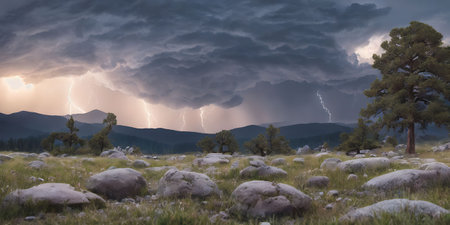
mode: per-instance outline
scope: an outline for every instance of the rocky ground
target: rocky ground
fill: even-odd
[[[0,153],[0,224],[220,224],[438,224],[450,224],[450,144],[437,146],[425,145],[418,146],[417,155],[407,156],[402,154],[404,146],[367,151],[351,157],[339,152],[317,152],[306,148],[299,151],[297,155],[278,155],[266,157],[244,155],[200,154],[152,156],[127,155],[119,151],[104,152],[100,157],[85,156],[53,157],[46,153],[36,154],[5,152]]]

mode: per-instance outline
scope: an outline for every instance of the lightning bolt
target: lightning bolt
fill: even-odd
[[[148,111],[148,106],[145,100],[142,99],[143,104],[145,113],[147,118],[147,128],[150,128],[151,126],[151,114],[149,110]]]
[[[204,110],[202,106],[200,109],[200,116],[201,122],[201,126],[204,132],[205,132],[204,116]]]
[[[183,110],[182,115],[182,125],[181,130],[185,130],[186,124],[186,120],[185,116],[186,110]]]
[[[332,115],[329,109],[326,107],[321,95],[320,94],[318,90],[316,93],[317,97],[318,96],[323,109],[327,112],[328,116],[328,122],[332,122]]]
[[[71,96],[74,83],[73,77],[72,79],[71,77],[70,82],[71,82],[69,88],[67,96],[68,102],[67,104],[69,105],[69,114],[72,115],[72,107],[76,109],[77,110],[82,113],[86,113],[86,111],[82,109],[72,101]]]

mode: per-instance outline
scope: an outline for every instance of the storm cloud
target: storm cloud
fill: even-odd
[[[53,77],[82,75],[88,72],[103,74],[113,89],[134,95],[152,102],[176,108],[185,107],[198,108],[206,105],[213,104],[226,108],[238,106],[245,100],[241,94],[261,82],[279,83],[284,81],[309,82],[322,82],[360,77],[376,73],[368,64],[359,64],[345,49],[339,40],[352,40],[354,46],[364,43],[371,35],[383,29],[379,22],[393,10],[387,5],[381,6],[371,3],[345,3],[341,1],[301,1],[297,0],[275,1],[234,0],[218,1],[192,0],[188,1],[142,0],[113,1],[91,0],[61,1],[57,0],[7,2],[0,12],[0,76],[19,74],[29,81],[34,82]]]

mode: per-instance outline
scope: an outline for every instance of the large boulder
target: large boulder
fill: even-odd
[[[307,145],[306,145],[302,147],[297,150],[296,154],[306,154],[313,153],[313,150]]]
[[[117,158],[116,159],[128,160],[127,156],[122,152],[117,150],[106,150],[108,151],[103,151],[100,155],[100,157]]]
[[[449,214],[449,211],[439,206],[429,202],[425,201],[418,200],[398,199],[392,199],[379,202],[372,205],[357,209],[349,212],[340,218],[341,222],[347,221],[348,222],[352,222],[363,221],[368,219],[372,219],[376,217],[380,217],[384,214],[388,214],[393,215],[405,211],[416,216],[423,215],[434,217],[438,217],[445,214]]]
[[[147,181],[143,177],[141,173],[137,171],[130,168],[119,168],[105,171],[92,176],[88,180],[86,187],[91,191],[98,194],[105,196],[109,199],[120,200],[124,198],[130,197],[134,197],[141,194],[146,191],[147,185]]]
[[[310,208],[312,199],[307,195],[293,187],[286,184],[278,184],[267,181],[252,181],[246,182],[238,186],[232,193],[232,197],[236,204],[233,206],[232,211],[238,214],[251,217],[266,217],[282,215],[291,215],[301,213]]]
[[[370,189],[374,189],[386,191],[394,191],[399,189],[408,188],[414,190],[422,189],[437,183],[442,183],[449,184],[449,178],[448,174],[443,174],[438,170],[425,170],[407,169],[403,169],[405,170],[400,170],[389,173],[373,178],[365,183],[362,188]]]
[[[47,165],[46,163],[42,161],[37,160],[35,161],[30,161],[32,162],[28,163],[28,167],[34,169],[39,170],[44,168],[48,166]]]
[[[151,167],[144,169],[147,171],[155,172],[166,171],[170,169],[178,169],[174,166],[162,166],[160,167]]]
[[[282,169],[276,167],[263,165],[265,166],[257,166],[259,167],[251,166],[247,167],[240,171],[240,176],[243,177],[251,177],[256,176],[262,178],[279,177],[283,177],[287,176],[287,172]]]
[[[310,178],[306,181],[306,186],[308,187],[312,187],[323,188],[327,187],[329,182],[329,178],[325,176],[314,176]]]
[[[37,207],[41,210],[54,209],[61,209],[64,207],[81,207],[93,204],[98,207],[104,207],[105,201],[99,196],[93,193],[76,191],[71,185],[63,183],[45,183],[26,189],[19,189],[7,195],[2,202],[2,206],[7,208],[10,207]],[[45,206],[44,208],[39,208]]]
[[[220,195],[220,192],[217,186],[207,175],[195,172],[181,171],[174,169],[169,169],[164,175],[159,182],[157,194],[163,197],[177,197],[181,198],[186,197],[206,197],[215,194]]]
[[[439,146],[436,146],[432,147],[433,152],[440,152],[450,150],[450,142],[447,143]]]
[[[277,159],[273,159],[271,162],[272,165],[286,165],[287,163],[286,159],[282,158],[275,158]]]
[[[222,154],[224,153],[209,153],[204,157],[207,158],[215,158],[230,159],[232,158],[232,155]]]
[[[231,157],[231,155],[227,155],[216,153],[211,153],[206,156],[202,158],[198,158],[194,159],[193,164],[193,165],[200,166],[210,165],[219,164],[226,164],[230,162],[228,161],[230,160],[226,159]],[[228,156],[230,157],[227,157]]]
[[[332,170],[336,170],[338,165],[338,163],[343,162],[340,159],[336,158],[328,158],[324,160],[320,166],[321,169]]]
[[[132,163],[133,167],[139,168],[143,168],[151,166],[150,165],[149,163],[143,160],[136,160]]]
[[[337,167],[339,169],[346,172],[353,173],[362,171],[367,170],[386,169],[390,166],[390,162],[388,158],[382,157],[375,157],[373,158],[363,158],[350,160],[339,163]]]
[[[13,159],[13,157],[7,155],[1,154],[0,155],[0,162],[4,161],[8,161]]]
[[[421,165],[420,169],[422,170],[431,171],[429,170],[434,170],[438,171],[440,177],[442,181],[447,182],[445,183],[450,183],[450,166],[449,168],[446,164],[439,162],[433,162],[429,163],[426,163]]]

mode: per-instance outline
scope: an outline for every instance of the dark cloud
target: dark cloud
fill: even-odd
[[[58,76],[81,75],[89,71],[105,73],[115,88],[149,100],[176,108],[186,106],[196,108],[213,103],[224,107],[234,107],[247,101],[243,93],[260,81],[279,82],[288,80],[313,82],[352,78],[375,73],[368,65],[361,65],[349,60],[348,54],[338,40],[344,32],[356,36],[345,36],[360,44],[364,41],[357,34],[366,38],[378,31],[376,21],[392,12],[389,5],[379,6],[372,3],[350,4],[330,0],[314,1],[287,0],[283,1],[255,1],[251,0],[207,1],[203,0],[177,1],[157,0],[147,1],[139,0],[117,1],[86,0],[70,1],[48,0],[23,2],[13,5],[8,4],[7,10],[0,11],[0,76],[8,76],[13,72],[22,74],[30,80],[38,80]]]

